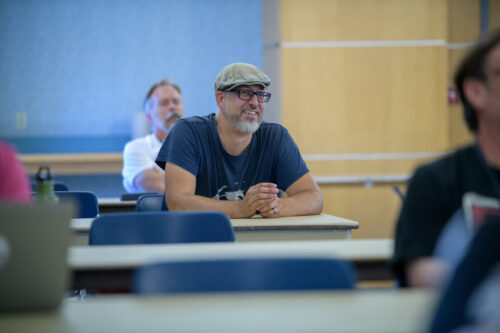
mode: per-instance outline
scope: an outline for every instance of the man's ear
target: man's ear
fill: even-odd
[[[220,91],[217,91],[216,94],[216,101],[219,108],[223,108],[224,107],[225,97],[224,92]]]
[[[471,105],[475,110],[482,110],[486,102],[487,94],[487,88],[486,83],[477,79],[472,78],[464,79],[463,86],[463,90],[465,95],[467,99]]]

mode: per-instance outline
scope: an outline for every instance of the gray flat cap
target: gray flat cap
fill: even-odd
[[[215,91],[224,91],[231,90],[240,85],[260,85],[266,88],[270,86],[270,78],[266,74],[256,67],[252,65],[244,63],[233,63],[223,68],[216,77],[214,84]]]

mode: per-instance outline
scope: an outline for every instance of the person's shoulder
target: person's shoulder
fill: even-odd
[[[211,122],[215,120],[215,115],[216,114],[212,113],[207,115],[201,116],[191,116],[179,119],[175,124],[179,123],[196,124],[206,124]]]
[[[1,152],[3,156],[4,154],[7,155],[7,154],[11,156],[14,155],[16,155],[17,152],[16,152],[15,148],[14,148],[9,144],[5,142],[1,141],[0,142],[0,152]]]
[[[445,156],[431,162],[418,167],[415,171],[412,177],[412,182],[430,182],[453,188],[458,184],[457,180],[467,174],[474,157],[474,146],[468,146],[457,149],[451,152]]]
[[[451,152],[445,156],[438,159],[422,166],[417,169],[424,172],[437,173],[447,172],[448,173],[456,170],[457,165],[461,165],[470,161],[474,154],[474,146],[468,146],[457,149]]]
[[[210,114],[203,116],[193,116],[187,117],[177,120],[172,130],[177,130],[175,131],[184,130],[187,128],[196,129],[194,130],[199,130],[203,128],[208,128],[212,122],[215,122],[215,114]]]
[[[125,148],[130,147],[141,146],[148,143],[153,135],[154,134],[148,134],[148,135],[141,137],[136,138],[131,140],[126,143]]]
[[[283,135],[288,134],[288,130],[283,126],[281,124],[277,123],[262,121],[261,125],[259,127],[258,132],[265,135]]]

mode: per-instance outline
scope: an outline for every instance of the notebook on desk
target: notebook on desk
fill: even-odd
[[[36,310],[56,308],[60,304],[68,285],[67,258],[67,251],[70,233],[69,222],[74,212],[74,207],[69,204],[30,205],[10,204],[0,204],[0,311],[11,310]]]

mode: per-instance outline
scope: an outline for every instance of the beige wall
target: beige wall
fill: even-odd
[[[476,40],[480,33],[480,0],[448,0],[448,43],[457,44],[468,44]],[[463,118],[463,113],[461,105],[448,105],[450,133],[449,141],[451,149],[473,141],[473,136],[467,128]],[[453,74],[461,59],[469,47],[464,46],[461,47],[448,49],[448,85],[453,87]]]
[[[479,0],[280,0],[281,55],[281,119],[298,144],[314,176],[381,175],[394,175],[411,174],[415,167],[432,158],[412,158],[412,153],[429,153],[444,152],[457,146],[471,141],[472,137],[464,127],[460,106],[447,106],[447,86],[451,84],[452,71],[467,48],[451,49],[449,43],[469,43],[475,41],[479,33]],[[383,238],[392,236],[401,202],[392,189],[393,184],[383,184],[367,187],[362,184],[329,184],[320,186],[325,199],[324,212],[360,221],[360,229],[353,234],[354,238]],[[392,158],[364,158],[379,153],[395,154]],[[323,154],[327,160],[308,160],[309,154]],[[352,46],[356,42],[386,42],[373,48],[366,43]],[[399,45],[405,41],[421,41],[421,45],[407,46]],[[499,0],[490,0],[490,7],[498,12]],[[497,13],[489,16],[493,27],[499,19]],[[398,153],[410,153],[410,157],[398,158]],[[405,190],[405,184],[400,182],[401,189]]]

